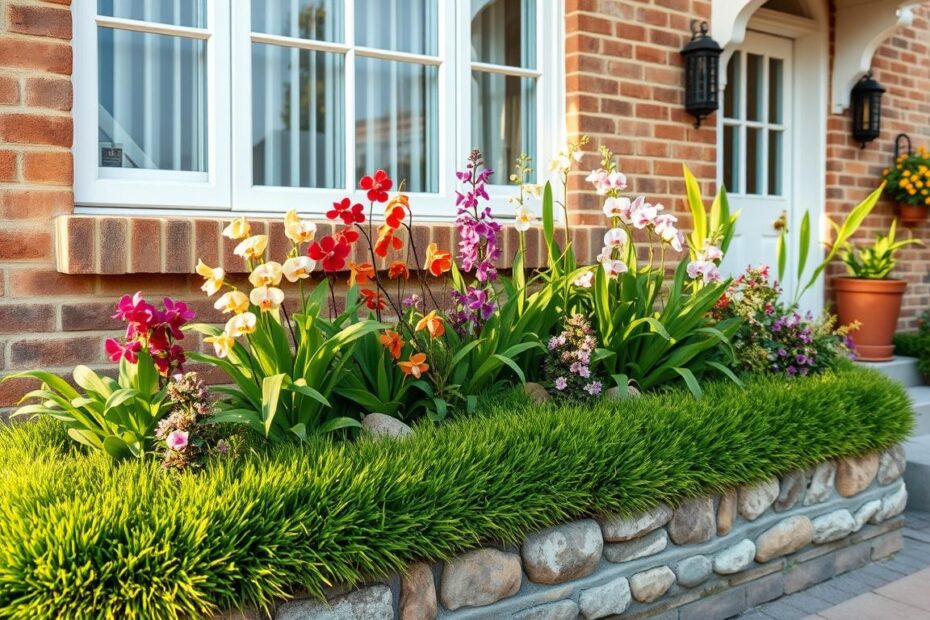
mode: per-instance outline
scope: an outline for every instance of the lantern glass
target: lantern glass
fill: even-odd
[[[885,89],[868,73],[853,88],[851,94],[851,109],[853,138],[862,144],[864,149],[865,144],[879,137],[881,121],[881,99]]]
[[[685,62],[685,109],[697,119],[695,125],[699,126],[700,120],[718,109],[719,57],[722,52],[721,48],[707,35],[707,24],[704,22],[699,25],[692,23],[692,39],[681,52]]]

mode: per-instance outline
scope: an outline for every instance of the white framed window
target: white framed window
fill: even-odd
[[[540,181],[546,173],[545,162],[563,138],[562,1],[533,0],[107,0],[75,3],[75,201],[85,210],[110,212],[131,207],[279,213],[291,208],[317,215],[347,195],[362,199],[355,186],[360,177],[382,167],[412,195],[418,217],[439,218],[454,216],[455,171],[473,147],[481,149],[497,183],[491,197],[513,193],[505,186],[514,161],[524,151],[534,158]]]

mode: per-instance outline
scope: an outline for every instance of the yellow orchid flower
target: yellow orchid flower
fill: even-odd
[[[257,259],[262,256],[267,246],[268,240],[267,235],[257,235],[247,238],[240,242],[233,251],[235,255],[248,259]]]
[[[223,236],[236,240],[244,238],[248,236],[250,232],[250,226],[244,217],[240,217],[233,220],[230,224],[226,226],[222,232]]]
[[[196,270],[198,274],[205,278],[205,281],[201,288],[210,297],[220,290],[224,283],[225,273],[223,269],[218,267],[212,268],[205,264],[202,260],[198,259]]]
[[[286,260],[282,268],[284,276],[289,282],[296,282],[301,279],[309,278],[310,274],[316,265],[315,261],[306,256],[299,256]]]
[[[280,283],[283,274],[282,267],[279,263],[273,261],[269,261],[256,267],[249,276],[249,281],[254,287],[271,286],[276,286]]]
[[[212,336],[204,338],[204,342],[208,343],[213,345],[215,353],[218,357],[223,358],[227,357],[234,345],[235,341],[230,335],[224,332],[216,336]]]
[[[284,294],[282,290],[278,288],[267,286],[262,286],[252,290],[249,297],[252,304],[259,307],[263,312],[276,311],[280,306],[284,299]]]
[[[224,314],[232,313],[239,314],[247,311],[249,307],[249,299],[245,294],[239,291],[232,291],[226,293],[219,298],[214,305],[215,309],[219,310]]]
[[[232,317],[225,325],[225,333],[233,338],[237,338],[243,335],[254,333],[256,329],[257,319],[256,315],[251,312],[243,312]]]
[[[288,211],[284,220],[285,234],[294,244],[306,243],[313,240],[316,230],[316,224],[310,221],[301,220],[296,210],[293,209]]]

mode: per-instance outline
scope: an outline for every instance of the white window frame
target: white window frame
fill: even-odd
[[[345,71],[345,187],[332,189],[252,186],[251,101],[251,49],[253,42],[286,43],[305,49],[344,53],[347,65],[357,56],[424,62],[438,66],[439,148],[438,193],[410,193],[418,220],[449,220],[455,217],[455,170],[463,167],[471,145],[471,72],[474,65],[490,71],[536,78],[536,153],[531,153],[538,183],[556,179],[548,170],[548,161],[565,140],[564,95],[564,4],[562,0],[536,0],[536,69],[503,69],[471,62],[470,0],[437,0],[440,33],[454,32],[454,36],[440,36],[437,58],[354,46],[353,0],[346,0],[344,43],[331,43],[250,32],[251,3],[244,0],[208,0],[208,28],[200,29],[97,16],[95,1],[77,2],[72,6],[74,26],[75,199],[78,213],[141,213],[149,215],[193,214],[218,215],[221,211],[255,215],[280,214],[292,207],[307,215],[320,215],[345,196],[365,203],[364,193],[356,189],[355,166],[354,70]],[[164,34],[191,36],[207,40],[207,97],[208,173],[196,173],[127,169],[106,170],[98,167],[97,25]],[[516,193],[507,181],[511,170],[497,170],[488,189],[495,212],[505,217],[513,213],[505,198]],[[192,180],[192,173],[205,180]]]
[[[72,5],[74,65],[73,72],[74,94],[74,191],[77,204],[100,207],[130,207],[193,208],[208,210],[228,209],[230,197],[230,170],[228,165],[230,112],[229,107],[230,46],[229,3],[208,0],[206,28],[195,28],[97,15],[97,2],[86,0]],[[207,81],[206,92],[208,104],[206,118],[207,172],[199,172],[135,169],[125,168],[102,168],[98,166],[98,65],[97,32],[98,27],[199,39],[206,42],[205,56]]]

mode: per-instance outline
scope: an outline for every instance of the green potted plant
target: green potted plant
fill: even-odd
[[[840,325],[859,323],[859,328],[854,337],[857,358],[866,361],[887,361],[893,358],[893,338],[907,281],[888,278],[896,264],[895,254],[899,250],[911,244],[923,245],[920,240],[910,238],[902,240],[896,240],[896,220],[894,220],[887,235],[876,234],[873,245],[864,247],[857,247],[847,241],[839,254],[839,258],[846,266],[851,277],[835,278],[833,282],[836,292],[837,310]]]
[[[899,155],[895,162],[895,167],[884,170],[884,177],[886,181],[886,194],[896,202],[898,213],[904,225],[914,225],[926,219],[930,204],[930,152],[924,147],[920,147],[913,153]]]

